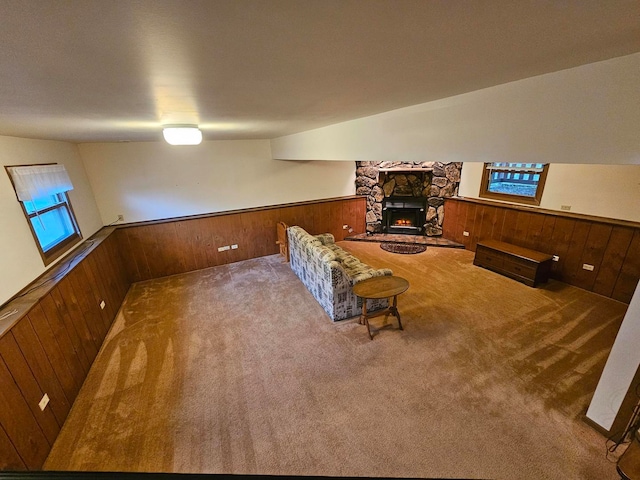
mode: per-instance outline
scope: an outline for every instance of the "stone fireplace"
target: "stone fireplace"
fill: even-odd
[[[398,233],[434,236],[442,235],[442,225],[444,218],[444,198],[457,195],[459,186],[462,163],[456,162],[451,163],[431,162],[414,163],[404,162],[356,162],[356,194],[367,196],[367,211],[366,215],[367,233]],[[389,232],[391,214],[401,223],[419,223],[419,225],[394,225]],[[400,218],[398,211],[398,209],[408,208],[410,218]],[[421,207],[425,217],[415,217]],[[389,212],[390,204],[395,206]],[[399,203],[403,203],[403,207],[398,207]]]

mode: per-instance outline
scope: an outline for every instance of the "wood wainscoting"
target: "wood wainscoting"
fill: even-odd
[[[364,233],[366,204],[365,197],[346,197],[283,205],[116,227],[105,227],[30,285],[20,294],[0,308],[0,341],[0,470],[36,470],[41,468],[63,424],[130,286],[134,282],[277,253],[276,225],[278,221],[301,226],[310,232],[330,232],[340,241],[349,233],[341,227],[348,225],[356,233]],[[218,246],[237,244],[237,249],[218,252]],[[39,404],[46,393],[49,404],[41,411]]]
[[[130,281],[124,266],[112,228],[104,229],[69,255],[67,259],[26,288],[24,293],[0,308],[0,316],[13,312],[0,323],[0,470],[32,470],[41,468],[62,426],[130,286]],[[39,404],[46,393],[49,399],[48,405],[41,411]],[[99,305],[104,301],[104,309]]]
[[[634,292],[640,276],[640,223],[567,213],[481,200],[461,198],[446,198],[445,203],[445,214],[443,226],[444,237],[464,244],[466,249],[475,251],[478,240],[494,239],[558,256],[560,261],[553,262],[551,278],[609,297],[628,304]],[[583,264],[593,265],[593,271],[583,269]]]
[[[289,225],[297,225],[314,234],[328,232],[334,235],[337,241],[343,240],[346,235],[365,232],[366,197],[355,196],[259,208],[138,224],[118,228],[116,236],[130,276],[134,282],[166,276],[278,253],[276,223],[282,221]],[[231,249],[219,252],[218,247],[238,245],[238,249]],[[353,229],[352,234],[343,229],[344,224]]]

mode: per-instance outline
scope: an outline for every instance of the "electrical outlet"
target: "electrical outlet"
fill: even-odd
[[[44,411],[48,404],[50,400],[47,394],[45,393],[39,403],[39,408],[42,410],[40,411]]]
[[[218,247],[218,252],[222,252],[228,250],[229,250],[229,246],[221,246],[223,247]]]
[[[348,231],[348,233],[352,233],[353,232],[353,228],[349,228]]]
[[[571,210],[571,206],[569,205],[561,205],[561,210],[565,211],[569,211]]]
[[[588,271],[592,271],[594,270],[594,266],[589,264],[584,263],[582,267],[583,269]]]
[[[559,260],[559,256],[557,255],[553,255],[552,259],[554,262],[558,262]]]
[[[117,217],[117,221],[124,221],[124,216],[121,214],[120,213]]]
[[[237,244],[233,244],[232,246],[231,244],[231,249],[238,249],[238,245]]]
[[[470,234],[468,231],[463,231],[463,236],[468,237]]]
[[[100,302],[100,308],[103,309],[105,308],[106,304],[104,300]]]
[[[343,225],[343,230],[347,230],[349,227],[348,225]]]

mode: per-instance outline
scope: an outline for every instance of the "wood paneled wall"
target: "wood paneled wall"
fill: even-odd
[[[47,283],[8,305],[4,310],[12,309],[12,303],[24,307],[10,325],[3,325],[0,334],[0,470],[40,469],[69,412],[75,398],[130,286],[130,281],[121,256],[115,235],[107,234],[94,249],[78,262],[69,261],[70,267],[59,267],[56,273],[51,273]],[[46,392],[51,401],[43,412],[38,405]],[[105,309],[100,308],[101,301],[105,301]],[[46,277],[35,282],[47,281]]]
[[[349,234],[342,225],[349,225],[353,230],[352,234],[365,232],[366,198],[361,196],[334,199],[216,214],[201,217],[159,222],[120,228],[116,234],[130,277],[134,282],[205,268],[278,253],[276,242],[276,222],[283,221],[289,225],[298,225],[311,233],[331,232],[338,242]],[[219,252],[218,247],[237,244],[238,249]]]
[[[632,222],[624,222],[595,217],[563,214],[556,212],[471,199],[450,198],[445,200],[444,237],[464,244],[467,249],[475,251],[477,241],[491,238],[559,256],[559,261],[553,263],[552,278],[629,304],[640,277],[640,227]],[[582,264],[594,265],[594,271],[583,270]],[[469,232],[469,236],[462,235],[464,231]]]
[[[132,282],[179,273],[276,253],[276,222],[283,221],[290,225],[299,225],[313,233],[330,232],[340,241],[348,234],[343,225],[353,228],[353,234],[365,231],[366,198],[362,197],[348,197],[299,204],[269,207],[168,221],[151,222],[141,225],[104,229],[93,238],[97,245],[88,247],[89,253],[71,254],[69,259],[34,282],[37,287],[0,308],[1,315],[17,307],[17,313],[0,322],[0,470],[32,470],[41,468],[61,428]],[[43,412],[38,405],[46,392],[51,401]],[[237,244],[239,249],[218,252],[218,246]],[[104,300],[105,308],[99,306]]]

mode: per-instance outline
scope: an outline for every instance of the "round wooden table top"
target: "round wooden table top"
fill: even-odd
[[[379,299],[392,297],[400,294],[406,291],[409,287],[409,282],[404,278],[396,276],[381,276],[368,279],[358,283],[353,286],[353,292],[360,297],[370,299]]]

